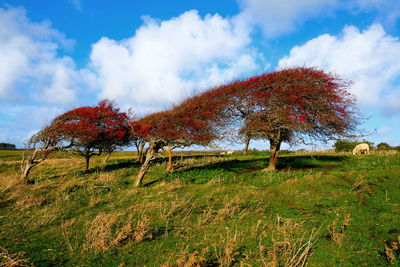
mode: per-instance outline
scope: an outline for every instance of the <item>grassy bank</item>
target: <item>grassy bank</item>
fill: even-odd
[[[172,173],[166,172],[167,158],[159,157],[146,176],[143,188],[133,188],[133,182],[140,166],[134,162],[135,153],[121,152],[113,154],[107,164],[100,158],[93,158],[91,172],[84,174],[84,160],[71,154],[60,153],[32,170],[30,185],[20,184],[19,155],[6,155],[0,151],[0,262],[7,264],[17,261],[22,264],[82,266],[96,264],[107,266],[141,265],[154,266],[176,266],[217,265],[231,266],[294,265],[306,262],[309,266],[384,265],[390,263],[399,264],[400,230],[400,158],[398,154],[390,154],[353,156],[348,154],[323,154],[297,155],[289,153],[281,155],[277,172],[262,172],[267,163],[267,152],[244,155],[177,154],[173,160],[182,162],[186,166]]]

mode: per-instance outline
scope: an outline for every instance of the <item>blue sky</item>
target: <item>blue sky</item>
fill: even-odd
[[[371,118],[361,126],[372,134],[367,139],[376,143],[384,142],[400,146],[400,0],[285,0],[277,1],[267,0],[169,1],[154,0],[144,1],[93,1],[80,0],[38,1],[7,0],[0,3],[0,142],[10,142],[22,148],[24,140],[51,121],[54,117],[72,108],[84,105],[93,105],[105,97],[116,100],[121,109],[132,108],[135,113],[141,115],[163,108],[197,91],[236,79],[286,67],[301,66],[314,66],[336,73],[341,77],[354,81],[350,91],[357,97],[361,112]],[[254,143],[253,147],[264,149],[265,144]]]

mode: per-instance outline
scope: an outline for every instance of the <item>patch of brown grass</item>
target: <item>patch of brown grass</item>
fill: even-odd
[[[231,233],[228,227],[225,229],[227,229],[226,238],[222,236],[220,237],[221,243],[219,246],[216,244],[213,245],[217,260],[219,265],[222,266],[230,266],[234,263],[238,261],[241,254],[239,251],[240,239],[242,235],[235,231],[235,233]]]
[[[259,238],[259,252],[264,266],[302,266],[306,265],[308,260],[314,253],[313,248],[317,240],[316,236],[318,232],[314,228],[310,233],[306,233],[302,222],[299,222],[293,219],[286,219],[277,215],[277,223],[271,235],[272,249],[269,249],[262,245],[262,239],[269,234],[264,230]]]
[[[396,258],[395,254],[400,252],[400,236],[398,236],[396,241],[391,242],[389,246],[386,246],[385,244],[385,251],[384,251],[386,259],[387,260],[389,264],[395,264]]]
[[[339,217],[335,218],[332,224],[332,225],[329,226],[328,231],[330,235],[332,240],[340,247],[342,244],[343,239],[345,236],[345,232],[346,228],[350,225],[351,218],[350,220],[350,214],[347,214],[344,218],[342,223],[340,224],[338,224],[339,220]]]
[[[22,252],[11,254],[4,248],[0,247],[0,266],[3,267],[9,267],[26,266],[30,266],[29,263],[29,258],[23,258],[25,257],[25,253]]]
[[[121,215],[116,213],[108,214],[102,212],[95,217],[87,230],[86,237],[87,245],[87,249],[105,251],[111,248],[120,246],[122,242],[127,241],[141,242],[144,240],[153,238],[150,227],[151,223],[150,219],[147,216],[143,215],[138,218],[135,225],[132,219],[132,215],[128,216],[128,218],[124,220],[118,220]],[[136,228],[132,228],[134,224]]]

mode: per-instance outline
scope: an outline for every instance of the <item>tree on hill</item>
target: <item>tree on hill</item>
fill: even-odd
[[[340,79],[333,75],[313,68],[291,68],[250,78],[242,82],[243,89],[241,93],[246,94],[254,108],[252,114],[247,117],[247,127],[253,131],[264,136],[270,143],[270,159],[267,171],[276,169],[278,155],[282,142],[314,141],[318,140],[324,142],[346,136],[351,136],[359,122],[355,106],[355,100],[347,91],[349,83]]]
[[[69,149],[84,157],[86,164],[85,171],[88,171],[90,158],[95,155],[100,155],[104,152],[110,153],[118,147],[125,146],[131,142],[129,123],[130,119],[126,113],[122,112],[116,107],[114,102],[107,100],[101,100],[97,106],[93,107],[87,106],[74,109],[67,112],[56,118],[52,123],[58,134],[63,137],[63,141],[69,144]]]
[[[62,142],[63,138],[59,133],[54,127],[55,126],[51,124],[38,132],[28,139],[25,143],[25,149],[22,156],[21,166],[22,174],[22,178],[26,184],[27,183],[29,174],[32,168],[47,159],[49,155],[53,152],[58,150],[62,150],[66,145]]]
[[[164,147],[168,147],[169,157],[168,170],[173,168],[171,160],[171,149],[178,147],[187,147],[193,145],[210,146],[214,141],[219,139],[225,134],[221,134],[226,128],[229,118],[226,111],[231,102],[226,100],[235,85],[231,85],[218,87],[187,99],[167,111],[159,112],[151,114],[133,123],[132,128],[139,136],[149,143],[144,161],[134,185],[139,187],[151,163],[155,158],[156,153]]]

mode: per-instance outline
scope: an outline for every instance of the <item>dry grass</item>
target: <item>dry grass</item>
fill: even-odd
[[[238,261],[238,259],[241,254],[239,251],[240,241],[240,239],[242,235],[237,232],[231,233],[228,227],[226,227],[226,237],[225,239],[222,235],[220,238],[221,242],[219,246],[216,244],[213,245],[214,249],[217,259],[219,265],[222,266],[230,266],[234,263]]]
[[[343,239],[345,236],[345,232],[346,228],[350,225],[351,218],[350,220],[350,214],[347,214],[344,218],[342,223],[339,225],[338,226],[339,218],[340,217],[335,218],[332,224],[332,225],[329,226],[328,231],[330,235],[332,240],[340,247],[342,244]]]
[[[367,184],[366,186],[367,181],[360,175],[356,180],[353,185],[352,189],[349,191],[352,192],[356,191],[359,192],[363,191],[367,188]]]
[[[176,254],[177,258],[171,265],[170,261],[167,262],[162,265],[162,267],[178,266],[179,267],[194,267],[203,266],[206,264],[208,255],[209,253],[209,249],[205,248],[200,252],[196,250],[191,253],[190,252],[188,247],[190,246],[186,245],[183,245],[180,251],[177,255]]]
[[[140,216],[135,225],[132,219],[132,215],[128,216],[128,218],[122,221],[117,219],[121,218],[121,214],[114,213],[108,214],[102,212],[95,217],[87,230],[86,237],[86,248],[90,250],[101,251],[105,251],[113,247],[117,247],[121,245],[123,241],[129,241],[140,242],[144,240],[153,238],[150,227],[151,221],[147,216],[143,215]],[[133,230],[133,224],[135,227]]]
[[[386,259],[387,260],[389,264],[395,264],[396,258],[395,253],[397,252],[395,251],[400,252],[400,236],[398,236],[396,241],[390,242],[392,243],[388,246],[385,246],[385,251],[384,251]]]
[[[15,253],[16,254],[11,254],[4,248],[0,247],[0,267],[8,267],[27,266],[32,266],[34,265],[29,265],[29,259],[30,258],[26,259],[23,257],[25,256],[23,252]]]
[[[103,212],[97,215],[93,220],[87,231],[86,238],[88,249],[105,251],[112,247],[115,243],[116,238],[113,234],[111,229],[117,219],[119,215],[114,213],[115,214],[107,214]]]
[[[318,232],[314,227],[310,233],[306,233],[302,222],[297,222],[296,220],[283,218],[277,215],[277,223],[271,239],[273,245],[271,250],[269,252],[268,248],[262,245],[262,235],[259,239],[259,252],[264,266],[304,266],[312,255],[314,254],[313,247],[317,241],[316,237]],[[263,236],[265,237],[269,235],[263,230]],[[305,237],[309,234],[308,238]]]

